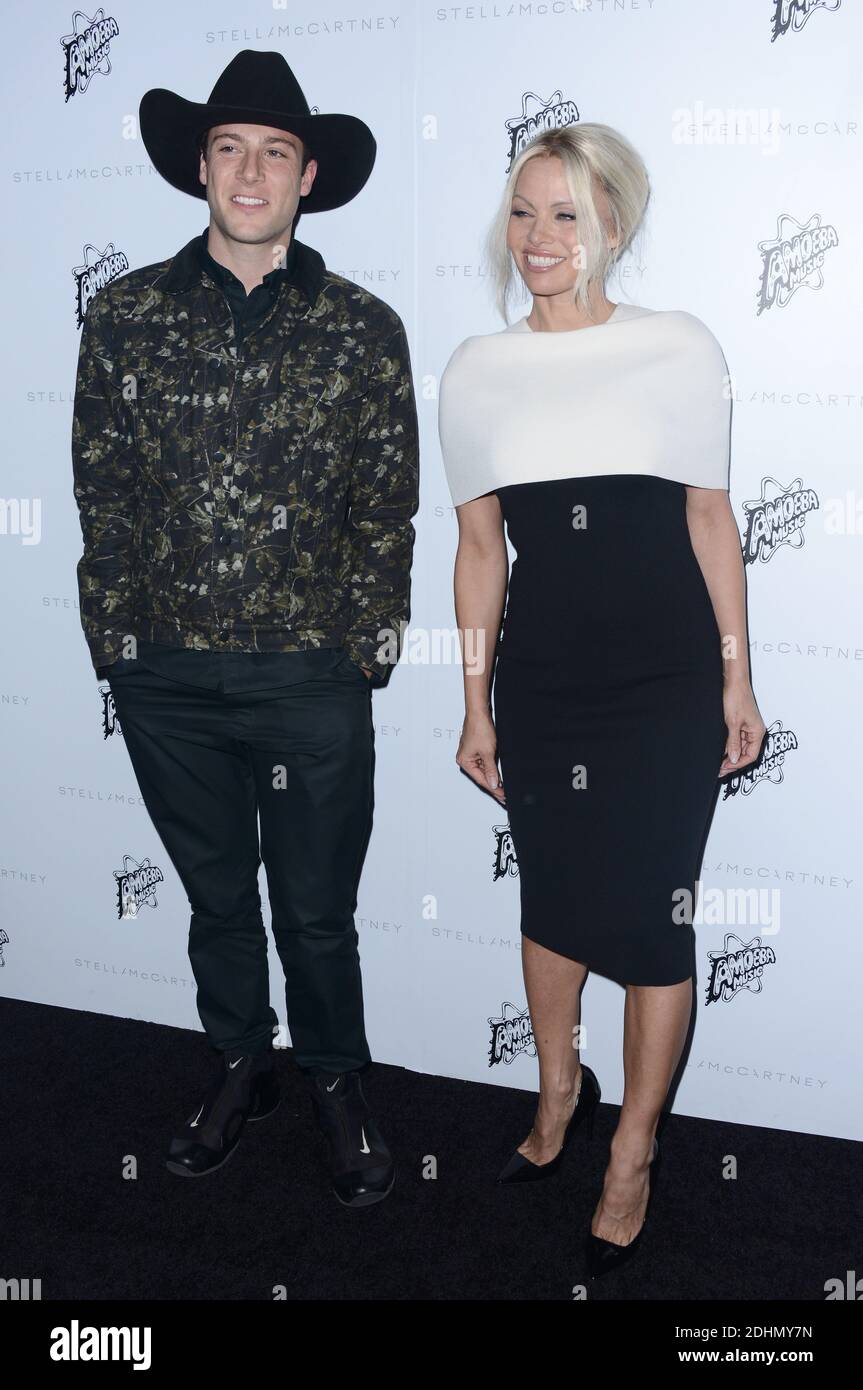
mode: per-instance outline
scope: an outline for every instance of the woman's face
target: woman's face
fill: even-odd
[[[571,292],[583,261],[583,249],[578,236],[575,210],[571,201],[561,162],[557,157],[536,157],[527,161],[518,178],[512,201],[507,237],[507,244],[530,293],[551,295]],[[611,237],[610,208],[599,182],[593,177],[592,190],[597,213]]]

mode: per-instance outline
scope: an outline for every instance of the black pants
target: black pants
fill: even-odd
[[[369,679],[348,657],[333,652],[332,664],[299,683],[233,694],[180,682],[133,663],[116,662],[108,674],[116,711],[145,805],[186,891],[192,911],[188,946],[201,1021],[212,1044],[219,1050],[257,1052],[270,1047],[278,1019],[270,1005],[266,938],[258,886],[258,864],[265,865],[274,938],[285,975],[287,1017],[296,1063],[310,1071],[339,1072],[356,1069],[371,1060],[364,1027],[360,963],[354,918],[361,867],[370,831],[373,806],[374,740]]]

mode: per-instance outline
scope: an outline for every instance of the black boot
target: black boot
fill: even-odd
[[[369,1111],[357,1070],[340,1074],[324,1073],[306,1076],[316,1120],[327,1141],[329,1166],[334,1194],[342,1204],[351,1207],[362,1207],[378,1202],[387,1196],[394,1183],[395,1167],[389,1150]]]
[[[246,1120],[260,1120],[274,1111],[280,1099],[271,1052],[256,1055],[224,1054],[217,1074],[202,1101],[181,1131],[171,1142],[166,1165],[171,1172],[183,1176],[197,1177],[212,1172],[226,1162],[238,1145]]]

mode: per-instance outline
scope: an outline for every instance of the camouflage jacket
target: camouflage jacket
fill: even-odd
[[[406,335],[401,319],[386,302],[327,269],[319,253],[297,241],[306,291],[293,279],[286,281],[262,322],[237,344],[228,300],[196,256],[196,238],[169,260],[130,272],[95,294],[84,321],[78,362],[72,434],[74,489],[85,547],[77,569],[82,625],[96,670],[120,656],[129,637],[198,650],[291,651],[342,645],[357,664],[371,668],[374,685],[387,682],[409,617],[410,572],[418,494],[417,416]]]

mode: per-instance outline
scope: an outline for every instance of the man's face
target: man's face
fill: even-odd
[[[302,142],[292,133],[275,128],[251,124],[218,125],[209,132],[208,157],[200,161],[199,181],[205,185],[212,219],[226,238],[249,244],[262,244],[286,240],[301,197],[310,192],[317,169],[317,162],[312,158],[301,175]]]

